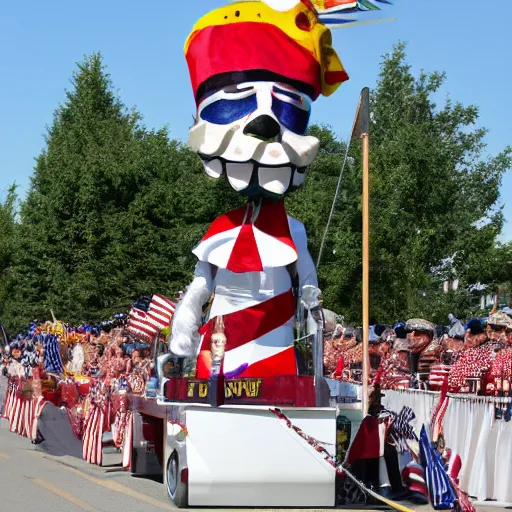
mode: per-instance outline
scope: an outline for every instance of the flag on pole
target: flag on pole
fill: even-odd
[[[159,295],[153,295],[152,300],[149,307],[148,313],[152,319],[156,322],[160,329],[167,327],[171,324],[172,318],[176,308],[176,304],[166,297]]]
[[[356,115],[354,119],[352,134],[352,137],[356,137],[360,138],[364,134],[369,134],[370,116],[370,93],[369,88],[365,87],[361,92],[357,109]]]
[[[420,436],[420,461],[425,473],[427,485],[429,492],[431,505],[436,510],[440,510],[453,509],[457,498],[448,475],[439,454],[432,446],[429,439],[425,425],[423,425]]]
[[[171,325],[172,319],[176,306],[171,300],[164,296],[154,294],[147,310],[133,306],[130,311],[129,316],[130,317],[127,328],[131,332],[138,336],[153,338],[157,333]]]
[[[354,138],[360,138],[369,132],[370,116],[370,93],[369,88],[365,87],[361,92],[356,112],[353,123],[353,127],[350,138],[347,144],[344,160],[339,177],[332,204],[331,209],[322,238],[316,266],[318,270],[320,264],[327,235],[334,212],[339,194],[342,181],[343,173],[347,161],[351,140]]]

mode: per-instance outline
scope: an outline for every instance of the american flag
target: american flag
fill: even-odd
[[[431,505],[436,510],[453,509],[457,498],[443,463],[437,450],[435,450],[430,442],[425,425],[422,426],[419,443],[420,453],[420,462],[423,467],[429,492]]]
[[[129,315],[130,317],[127,328],[136,335],[152,338],[161,330],[170,326],[174,312],[176,307],[175,303],[166,297],[159,295],[153,295],[147,311],[143,309],[133,306],[130,311]]]

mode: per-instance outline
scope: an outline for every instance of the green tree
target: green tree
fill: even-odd
[[[479,283],[487,285],[491,290],[495,291],[500,287],[512,287],[512,242],[504,244],[500,243],[491,247],[484,251],[476,252],[470,255],[470,259],[467,265],[466,273],[472,283]]]
[[[141,116],[134,110],[128,111],[113,91],[113,86],[99,54],[93,54],[79,64],[64,104],[58,107],[46,137],[46,146],[37,160],[28,196],[21,209],[20,243],[14,271],[16,287],[6,306],[6,323],[12,332],[25,328],[29,320],[49,318],[51,308],[57,317],[71,323],[103,320],[115,311],[126,310],[136,297],[145,294],[160,293],[173,297],[190,279],[195,265],[189,251],[201,237],[207,225],[218,213],[239,199],[222,186],[204,180],[200,159],[180,143],[170,139],[166,129],[148,130],[141,124]]]
[[[361,188],[361,178],[353,166],[349,164],[345,167],[340,195],[337,201],[318,271],[319,283],[323,293],[325,307],[350,316],[352,308],[355,312],[361,304],[361,235],[362,225],[360,204]],[[289,214],[304,222],[308,236],[308,246],[316,264],[322,239],[329,215],[347,144],[338,140],[331,127],[325,126],[311,126],[309,134],[320,139],[320,149],[317,157],[310,168],[305,186],[298,190],[287,199],[287,209]],[[352,306],[354,300],[358,302]]]
[[[0,300],[0,321],[2,321],[4,314],[4,306],[9,293],[12,287],[12,277],[13,265],[16,251],[17,231],[17,227],[16,217],[18,201],[16,190],[16,186],[12,185],[8,190],[4,199],[0,204]]]
[[[1,272],[8,268],[11,286],[0,304],[3,319],[12,332],[25,328],[30,319],[48,319],[51,308],[59,318],[72,323],[101,320],[118,310],[126,310],[136,296],[158,292],[172,297],[191,280],[195,259],[190,252],[214,218],[244,202],[224,181],[209,181],[204,175],[199,158],[181,143],[170,138],[167,129],[147,130],[136,110],[128,111],[114,92],[100,55],[95,53],[79,64],[64,104],[58,107],[46,137],[46,147],[38,158],[27,199],[22,205],[19,225],[6,221],[14,234],[14,255],[4,260],[2,254],[12,254],[12,246],[0,247]],[[475,128],[479,110],[449,100],[439,109],[432,99],[446,79],[441,73],[413,75],[406,61],[405,48],[401,43],[383,59],[379,81],[372,94],[371,157],[371,319],[388,322],[413,316],[444,318],[450,309],[462,317],[470,308],[469,295],[463,291],[453,296],[441,293],[442,280],[456,276],[464,283],[498,283],[507,268],[500,257],[509,258],[510,252],[495,246],[504,220],[498,203],[501,176],[511,166],[510,148],[495,157],[484,158],[486,130]],[[319,278],[326,306],[344,315],[348,321],[358,323],[361,319],[361,160],[359,140],[353,142],[320,267]],[[304,186],[286,200],[289,213],[305,223],[311,252],[316,261],[346,147],[327,126],[313,126],[309,131],[320,139],[322,145]],[[6,201],[0,215],[13,220],[11,203]]]
[[[446,80],[444,73],[421,74],[415,79],[406,60],[405,45],[399,44],[383,61],[379,81],[372,98],[373,123],[372,128],[373,155],[371,176],[372,264],[371,280],[373,309],[376,315],[388,321],[405,315],[428,314],[423,304],[428,304],[429,289],[438,288],[447,275],[435,271],[448,259],[453,262],[447,267],[463,282],[468,280],[474,267],[471,263],[475,255],[493,248],[503,225],[503,217],[498,203],[500,186],[503,174],[511,165],[511,147],[494,157],[486,157],[484,140],[487,130],[475,127],[478,117],[478,108],[449,100],[439,109],[432,99]]]
[[[370,272],[371,316],[374,320],[389,322],[418,315],[430,317],[445,309],[444,318],[456,304],[462,316],[469,311],[469,293],[461,291],[455,299],[440,293],[443,280],[454,274],[464,283],[477,278],[483,255],[493,250],[504,220],[498,202],[502,175],[511,165],[512,150],[508,148],[495,157],[485,157],[485,128],[475,128],[479,109],[448,100],[439,109],[432,99],[445,81],[445,74],[439,73],[413,75],[406,60],[405,45],[400,43],[383,59],[379,80],[371,96],[370,243]],[[344,315],[351,322],[361,322],[361,162],[360,141],[353,140],[350,151],[355,163],[346,167],[342,187],[319,271],[326,305]],[[322,230],[325,226],[342,160],[343,144],[337,142],[330,129],[313,127],[312,132],[320,136],[322,148],[304,189],[289,200],[290,209],[305,221],[310,237],[310,248],[316,258]],[[491,278],[483,273],[480,280]]]

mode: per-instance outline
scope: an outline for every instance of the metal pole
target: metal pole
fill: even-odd
[[[158,379],[160,379],[159,371],[157,362],[158,358],[159,339],[160,335],[160,330],[158,330],[154,337],[153,342],[152,353],[153,351],[152,357],[153,355],[153,362],[155,369],[155,373]]]
[[[315,384],[316,407],[324,407],[328,406],[328,396],[326,400],[326,388],[327,386],[324,377],[324,343],[323,336],[325,325],[325,320],[322,308],[318,308],[313,312],[309,312],[315,320],[317,325],[317,329],[313,341],[313,356]]]
[[[0,345],[3,347],[9,344],[10,341],[6,331],[3,325],[3,324],[0,323],[0,333],[1,337],[0,341]]]

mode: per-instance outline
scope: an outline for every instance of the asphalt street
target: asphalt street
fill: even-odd
[[[104,467],[93,466],[71,456],[56,457],[37,450],[27,439],[10,433],[5,420],[0,420],[0,512],[139,512],[154,512],[158,510],[176,510],[169,501],[163,484],[152,480],[132,477],[127,473],[119,470],[120,455],[116,453],[105,454]],[[478,511],[491,510],[500,510],[485,508]],[[421,512],[431,509],[422,507]]]
[[[117,471],[118,455],[105,456],[107,467],[98,468],[73,457],[56,457],[50,456],[34,448],[28,440],[9,432],[6,423],[3,419],[0,425],[0,512],[117,512],[121,511],[140,512],[154,512],[158,510],[174,510],[168,499],[163,484],[151,480],[135,478],[124,472]]]

